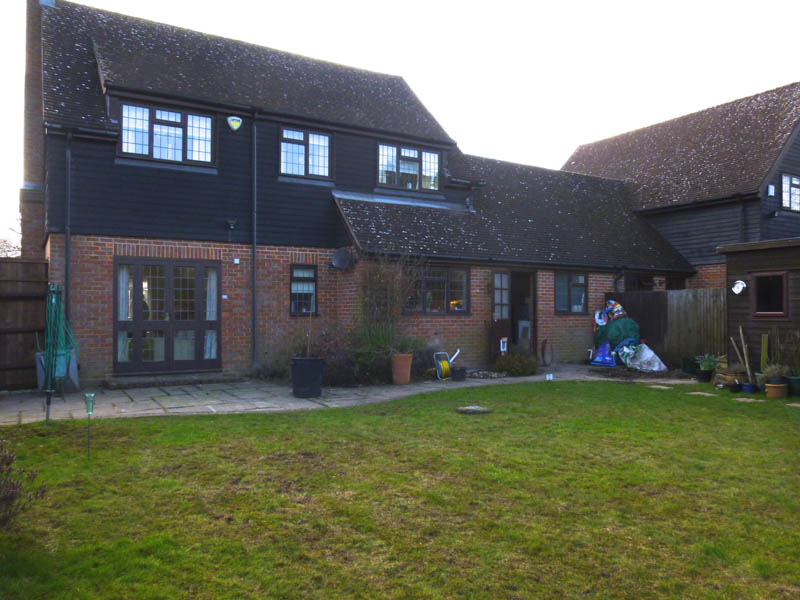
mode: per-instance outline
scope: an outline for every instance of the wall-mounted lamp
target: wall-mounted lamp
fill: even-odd
[[[746,282],[745,282],[741,280],[737,280],[734,284],[731,289],[734,294],[738,295],[742,293],[747,286]]]

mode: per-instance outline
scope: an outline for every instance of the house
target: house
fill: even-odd
[[[651,278],[660,288],[693,275],[695,268],[631,207],[636,186],[612,178],[518,165],[464,154],[400,77],[374,73],[57,0],[29,0],[25,99],[25,178],[20,197],[24,255],[48,259],[51,280],[65,285],[65,308],[80,347],[83,380],[114,375],[212,371],[239,372],[286,354],[312,318],[320,327],[346,329],[355,324],[362,266],[377,254],[422,257],[428,266],[400,324],[405,331],[462,352],[463,364],[478,365],[488,361],[498,336],[533,351],[548,346],[560,360],[583,360],[592,342],[591,312],[631,277]]]
[[[690,287],[724,287],[726,282],[725,257],[715,251],[720,246],[800,236],[800,82],[788,85],[604,140],[580,146],[562,167],[566,170],[625,181],[632,186],[633,210],[651,225],[694,266],[698,273],[687,281]],[[626,281],[627,289],[635,288],[640,281]]]

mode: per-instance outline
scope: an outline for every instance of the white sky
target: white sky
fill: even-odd
[[[800,2],[754,1],[582,1],[516,2],[497,0],[480,2],[311,0],[277,2],[153,0],[85,0],[90,5],[363,68],[402,75],[423,102],[465,152],[558,169],[578,145],[800,80]],[[18,194],[22,181],[22,138],[25,1],[4,1],[2,80],[7,91],[0,100],[8,129],[0,169],[0,237],[16,237]]]

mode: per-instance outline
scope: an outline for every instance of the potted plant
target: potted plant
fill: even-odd
[[[393,383],[397,385],[402,385],[410,383],[411,368],[413,357],[413,352],[419,349],[422,345],[420,341],[415,338],[409,337],[401,337],[396,342],[392,350],[391,358]]]
[[[708,353],[696,356],[695,359],[698,365],[697,379],[701,382],[710,382],[714,370],[719,366],[720,362],[718,357]]]
[[[786,377],[791,372],[788,366],[780,364],[771,363],[766,365],[763,372],[758,379],[759,383],[765,386],[767,398],[782,398],[788,396],[788,382]]]
[[[325,364],[324,358],[315,355],[316,351],[314,344],[314,333],[313,328],[315,316],[310,313],[304,316],[307,320],[304,337],[295,349],[294,355],[291,360],[291,375],[293,395],[300,398],[320,397],[322,392],[322,382]]]

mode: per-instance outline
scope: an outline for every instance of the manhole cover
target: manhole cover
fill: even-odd
[[[464,414],[483,414],[490,413],[491,409],[477,405],[470,405],[470,406],[457,407],[457,412]]]

